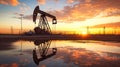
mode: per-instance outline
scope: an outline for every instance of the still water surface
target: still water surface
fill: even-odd
[[[21,40],[19,41],[4,41],[0,42],[0,67],[120,67],[120,43],[112,42],[97,41],[85,40],[50,40],[44,40],[26,41]]]

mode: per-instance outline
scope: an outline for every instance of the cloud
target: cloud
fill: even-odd
[[[75,1],[73,0],[67,0],[67,3],[73,3]]]
[[[76,48],[67,47],[63,48],[59,48],[59,53],[57,53],[55,58],[54,59],[60,58],[59,59],[64,61],[64,63],[69,64],[73,63],[79,67],[106,67],[104,66],[109,67],[113,67],[110,65],[115,65],[117,67],[119,67],[120,60],[119,62],[120,58],[120,54],[118,53],[119,54],[113,53],[103,52],[99,52],[102,53],[102,57],[100,54],[93,51],[91,51],[81,48]]]
[[[120,16],[120,9],[112,8],[104,10],[106,11],[106,14],[104,15],[105,17],[112,16]]]
[[[15,12],[14,15],[18,16],[16,17],[12,17],[14,18],[21,19],[21,15],[23,15],[23,17],[23,18],[28,19],[32,19],[32,17],[26,16],[24,16],[24,14],[30,10],[30,7],[24,3],[21,3],[17,6],[19,7],[19,11]],[[31,16],[32,16],[32,15],[31,14]]]
[[[20,3],[19,7],[20,13],[24,13],[29,10],[30,10],[30,7],[24,3]]]
[[[50,10],[46,12],[49,13],[52,15],[56,16],[58,21],[67,22],[73,22],[78,21],[76,22],[84,21],[88,19],[91,19],[95,17],[107,17],[116,16],[120,16],[120,3],[119,5],[120,0],[67,0],[67,2],[72,3],[76,2],[75,3],[74,5],[67,5],[62,8],[64,9],[58,10]],[[46,4],[44,3],[48,0],[40,0],[38,1],[42,4]],[[30,16],[26,16],[26,19],[32,19],[32,15],[28,15]]]
[[[33,20],[31,19],[33,18],[32,15],[27,15],[22,18],[27,19]]]
[[[38,4],[43,5],[45,5],[47,1],[54,1],[56,3],[60,0],[37,0]]]
[[[110,28],[108,27],[115,28],[120,27],[120,22],[114,22],[116,23],[111,23],[101,24],[93,26],[92,27],[98,28],[102,27],[106,26],[104,27]]]
[[[90,4],[77,4],[72,7],[70,6],[65,6],[63,10],[57,11],[58,10],[48,12],[51,13],[53,15],[58,16],[56,17],[60,20],[69,21],[79,21],[87,19],[92,17],[98,14],[99,11],[98,10],[94,10],[94,6],[93,6]]]
[[[0,64],[0,67],[19,67],[17,63],[13,63],[11,64]]]
[[[39,4],[44,5],[46,2],[46,0],[37,0]]]
[[[120,0],[115,0],[117,1],[113,0],[68,0],[69,3],[76,2],[78,2],[74,5],[70,6],[66,6],[61,10],[57,11],[59,10],[49,11],[49,13],[51,13],[53,15],[57,16],[58,19],[61,20],[68,22],[71,21],[81,21],[95,17],[100,14],[103,13],[104,13],[101,17],[107,16],[105,17],[113,16],[117,16],[115,15],[120,16],[120,3],[119,5]]]
[[[59,1],[60,0],[55,0],[53,1],[57,3]]]
[[[0,4],[9,5],[13,6],[17,6],[19,3],[19,1],[17,0],[0,0]]]
[[[32,15],[23,15],[23,17],[21,18],[26,19],[32,21],[32,17],[33,19]],[[12,18],[21,19],[20,13],[16,13],[18,12],[15,13],[13,14],[17,16],[14,17]]]

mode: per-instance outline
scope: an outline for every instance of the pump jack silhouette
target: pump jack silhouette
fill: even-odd
[[[36,21],[38,13],[41,15],[40,17],[38,26],[34,28],[35,33],[38,34],[43,34],[41,35],[47,34],[51,34],[51,31],[47,18],[48,17],[52,18],[52,24],[57,24],[57,20],[56,17],[50,14],[43,11],[39,9],[39,6],[36,6],[33,13],[33,22],[37,23],[36,22]]]
[[[38,51],[39,51],[38,53],[36,48],[34,49],[33,50],[33,59],[36,65],[39,65],[39,61],[40,62],[55,55],[56,55],[57,49],[58,48],[52,48],[52,53],[47,54],[48,52],[49,46],[50,48],[51,41],[47,40],[38,40],[34,41],[34,43],[37,47],[38,45]],[[38,54],[40,55],[40,58],[37,57],[39,57]]]

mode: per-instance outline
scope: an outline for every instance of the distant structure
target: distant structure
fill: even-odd
[[[87,26],[87,34],[89,34],[89,26]]]
[[[11,25],[11,34],[13,34],[13,27]]]
[[[106,32],[106,27],[104,25],[103,29],[103,33],[105,36]]]

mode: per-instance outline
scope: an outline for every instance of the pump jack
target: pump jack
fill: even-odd
[[[52,24],[57,24],[57,20],[56,17],[50,14],[43,11],[39,9],[39,6],[36,6],[35,10],[34,8],[33,17],[33,23],[34,21],[36,24],[36,20],[38,13],[41,14],[40,17],[38,25],[38,27],[35,27],[34,30],[36,34],[51,34],[51,30],[47,19],[46,17],[48,17],[52,18]]]
[[[52,48],[52,49],[53,50],[49,50],[49,47],[51,49],[50,46],[51,42],[50,40],[35,40],[34,43],[36,47],[37,45],[38,49],[37,48],[33,49],[33,59],[35,63],[35,64],[39,65],[39,62],[43,61],[55,55],[56,55],[57,52],[57,48]]]

